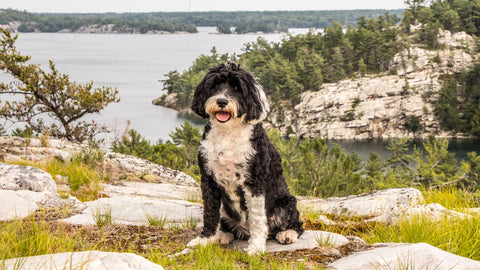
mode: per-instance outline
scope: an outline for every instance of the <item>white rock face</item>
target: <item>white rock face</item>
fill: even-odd
[[[278,117],[278,112],[273,111],[267,119],[285,135],[288,128],[292,128],[296,136],[307,137],[321,137],[329,139],[353,139],[357,140],[377,138],[384,139],[411,137],[425,138],[431,135],[446,137],[456,135],[441,130],[438,120],[434,115],[433,110],[438,91],[441,89],[441,75],[457,73],[472,66],[473,60],[471,53],[474,52],[475,44],[472,37],[464,33],[452,33],[443,30],[440,35],[440,42],[448,45],[444,50],[430,51],[414,45],[397,54],[392,61],[390,69],[395,75],[386,74],[343,80],[337,83],[324,84],[316,91],[306,91],[301,96],[301,102],[292,110],[284,109],[282,115]],[[405,124],[414,118],[418,118],[423,130],[414,134],[405,129]],[[277,122],[279,117],[283,122]]]
[[[163,267],[135,254],[127,253],[118,253],[94,251],[86,251],[82,252],[74,252],[53,254],[19,258],[0,261],[3,270],[28,270],[32,269],[39,270],[64,269],[100,270],[108,269],[117,270],[163,270]]]
[[[368,270],[386,269],[397,270],[405,269],[418,270],[428,269],[447,270],[453,269],[470,270],[476,270],[480,269],[480,262],[452,254],[425,243],[419,243],[415,244],[393,244],[388,246],[360,252],[352,254],[348,256],[335,261],[328,265],[329,269],[346,270],[359,270],[357,269]]]

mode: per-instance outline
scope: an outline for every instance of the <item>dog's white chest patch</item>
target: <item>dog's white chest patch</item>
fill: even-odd
[[[255,153],[255,151],[252,147],[250,139],[253,128],[251,125],[243,125],[226,130],[228,129],[213,128],[207,135],[206,140],[202,141],[200,150],[202,154],[207,160],[207,168],[212,174],[217,182],[225,188],[230,195],[235,192],[238,186],[243,184],[248,173],[248,162]]]

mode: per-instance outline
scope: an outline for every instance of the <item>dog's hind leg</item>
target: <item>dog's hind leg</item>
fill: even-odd
[[[299,235],[297,231],[291,229],[289,230],[282,231],[278,233],[277,233],[276,237],[275,237],[278,242],[282,244],[290,244],[296,242],[296,239],[297,241]]]
[[[275,203],[276,207],[272,211],[268,218],[270,230],[270,237],[276,239],[279,243],[284,244],[289,244],[294,243],[303,232],[304,231],[302,222],[299,219],[299,213],[296,207],[296,198],[289,195],[278,199]]]

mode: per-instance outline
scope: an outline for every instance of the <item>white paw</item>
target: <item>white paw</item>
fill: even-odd
[[[218,243],[222,245],[226,245],[230,243],[234,238],[233,234],[232,233],[228,233],[219,231],[216,236],[217,240]]]
[[[290,244],[296,242],[296,241],[298,238],[298,233],[294,230],[285,230],[287,231],[282,231],[278,233],[277,232],[276,238],[279,243],[284,244]]]
[[[203,237],[199,236],[189,242],[187,245],[187,247],[204,246],[215,242],[215,237]]]
[[[250,255],[255,255],[259,254],[267,252],[266,251],[266,241],[265,239],[261,239],[255,240],[250,239],[248,245],[248,247],[244,250]]]

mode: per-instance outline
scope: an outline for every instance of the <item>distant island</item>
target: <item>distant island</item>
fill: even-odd
[[[323,11],[249,11],[227,12],[220,11],[202,12],[162,12],[140,13],[34,13],[9,9],[0,9],[0,27],[15,32],[59,32],[82,33],[135,33],[144,34],[167,33],[194,33],[198,32],[197,27],[211,26],[216,27],[219,32],[225,34],[239,34],[260,32],[264,33],[287,32],[289,28],[324,28],[331,25],[336,21],[345,26],[351,25],[355,26],[360,17],[371,18],[376,17],[387,12],[393,16],[401,17],[402,10],[345,10]]]

